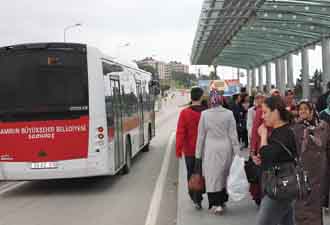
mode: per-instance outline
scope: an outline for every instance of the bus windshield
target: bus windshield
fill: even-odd
[[[65,112],[81,110],[88,110],[88,85],[87,62],[86,52],[71,49],[49,48],[23,48],[21,49],[14,49],[6,51],[0,51],[0,114],[5,113],[12,113],[51,112]]]

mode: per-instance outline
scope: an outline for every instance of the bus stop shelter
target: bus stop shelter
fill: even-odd
[[[192,65],[221,65],[247,69],[247,86],[249,91],[258,89],[262,91],[265,84],[267,91],[271,89],[271,63],[275,63],[276,87],[284,92],[286,88],[292,89],[294,85],[293,78],[293,54],[301,53],[303,97],[310,98],[309,77],[309,64],[308,49],[318,45],[322,45],[322,63],[323,67],[322,80],[323,91],[330,78],[330,0],[324,0],[204,0],[198,26],[193,45],[191,57]],[[256,84],[256,77],[258,73],[258,84]],[[264,75],[264,65],[266,74]]]

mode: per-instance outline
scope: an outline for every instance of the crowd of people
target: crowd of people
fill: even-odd
[[[267,93],[257,93],[253,96],[249,96],[244,90],[232,96],[231,101],[224,97],[216,90],[212,88],[205,101],[205,94],[201,88],[195,86],[191,90],[191,104],[181,111],[177,127],[176,142],[176,154],[178,158],[184,157],[186,163],[188,183],[193,174],[199,174],[205,178],[205,190],[208,200],[210,213],[220,215],[226,211],[226,204],[229,198],[226,188],[227,181],[234,155],[246,150],[249,150],[249,159],[260,171],[260,179],[250,184],[251,197],[259,208],[257,218],[257,225],[323,225],[323,214],[329,211],[330,168],[330,82],[328,86],[329,91],[320,97],[316,105],[307,99],[297,100],[292,90],[287,90],[283,96],[279,90],[274,89]],[[310,179],[311,191],[306,199],[296,199],[280,200],[272,198],[265,188],[265,176],[272,167],[296,160],[290,156],[294,155],[300,160]],[[189,190],[190,197],[197,209],[202,209],[203,193]]]

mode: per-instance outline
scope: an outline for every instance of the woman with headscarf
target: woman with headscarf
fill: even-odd
[[[327,174],[325,179],[324,192],[324,196],[322,204],[322,207],[325,208],[326,211],[329,212],[329,201],[330,183],[330,153],[328,150],[328,163]],[[320,119],[326,122],[330,125],[330,94],[327,98],[327,108],[320,112],[320,116],[319,114]]]
[[[212,213],[221,214],[224,210],[225,204],[228,200],[228,195],[226,189],[226,184],[234,154],[239,152],[240,148],[237,135],[235,119],[232,112],[221,106],[220,96],[216,90],[212,90],[210,94],[210,104],[211,108],[202,112],[201,118],[199,123],[196,150],[196,158],[202,161],[203,168],[202,172],[205,178],[206,191],[208,196],[209,204],[209,208]]]
[[[312,103],[307,100],[303,100],[297,105],[298,113],[298,122],[293,127],[296,138],[297,153],[299,155],[305,170],[308,172],[311,185],[311,193],[307,199],[303,201],[299,199],[296,203],[295,208],[296,225],[323,225],[322,207],[322,203],[324,196],[322,192],[324,185],[323,181],[326,175],[327,159],[327,152],[329,152],[330,147],[329,128],[328,124],[320,120]]]

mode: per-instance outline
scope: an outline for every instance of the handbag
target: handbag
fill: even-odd
[[[256,165],[253,161],[251,157],[248,157],[250,158],[246,161],[245,162],[244,168],[247,178],[248,182],[251,184],[258,184],[260,183],[261,175],[261,170],[260,166]]]
[[[198,174],[193,174],[190,178],[188,184],[188,189],[193,192],[198,192],[205,193],[205,179],[202,175]]]
[[[283,144],[280,141],[272,140],[277,143],[280,144],[281,148],[287,152],[293,160],[292,162],[288,162],[277,165],[268,171],[263,172],[262,179],[263,185],[263,189],[268,196],[272,199],[277,200],[293,200],[295,199],[304,200],[308,197],[311,192],[311,185],[309,180],[307,171],[305,171],[301,162],[298,157],[294,157],[290,150]]]

